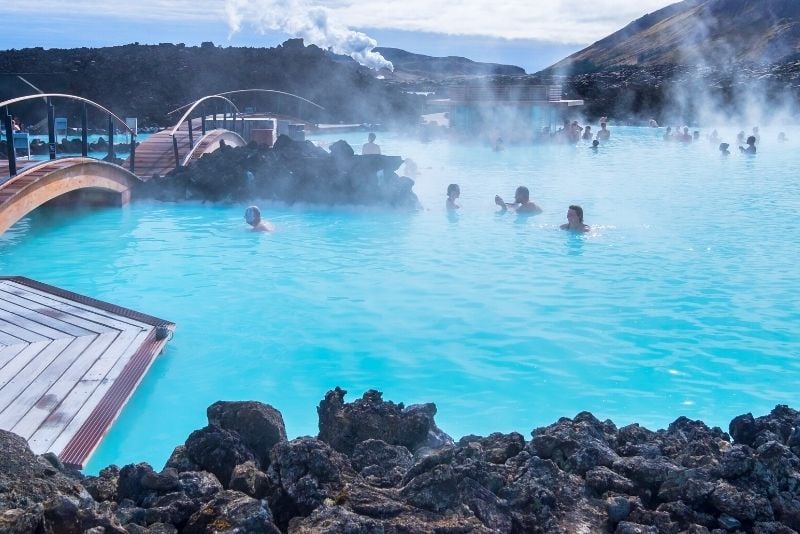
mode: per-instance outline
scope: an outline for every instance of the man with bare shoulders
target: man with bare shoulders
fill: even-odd
[[[249,206],[245,212],[245,221],[251,226],[253,231],[264,232],[274,232],[274,226],[268,220],[262,219],[260,209],[256,206]]]
[[[561,229],[581,233],[589,232],[591,230],[590,226],[583,223],[583,210],[581,206],[575,205],[570,205],[567,214],[567,223],[560,226]]]
[[[528,188],[520,185],[516,190],[514,203],[507,203],[498,195],[495,196],[495,203],[502,208],[502,211],[506,211],[510,208],[520,214],[534,215],[542,212],[542,209],[530,200],[530,194]]]

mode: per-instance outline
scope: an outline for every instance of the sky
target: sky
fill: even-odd
[[[357,2],[353,0],[54,0],[21,1],[2,1],[0,17],[5,23],[0,36],[0,49],[36,47],[54,48],[99,47],[132,43],[151,44],[166,42],[196,45],[209,40],[220,46],[272,47],[291,37],[302,37],[305,41],[349,55],[366,66],[379,67],[384,63],[370,51],[375,45],[400,48],[413,52],[435,56],[456,55],[479,61],[519,65],[531,73],[539,70],[623,27],[631,21],[674,2],[669,0],[553,0],[535,3],[528,0],[436,0],[383,0],[379,2]]]

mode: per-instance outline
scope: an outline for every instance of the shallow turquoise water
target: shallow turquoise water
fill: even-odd
[[[278,229],[273,236],[248,232],[241,217],[245,206],[139,203],[120,209],[37,212],[0,237],[0,273],[24,275],[177,322],[176,334],[98,450],[87,470],[145,460],[160,468],[174,447],[205,422],[205,408],[215,400],[258,399],[282,411],[290,437],[317,433],[316,406],[329,388],[343,386],[351,401],[371,387],[385,391],[384,398],[411,403],[433,401],[438,407],[437,423],[452,436],[516,430],[527,436],[532,428],[587,409],[620,425],[636,421],[656,429],[683,415],[726,427],[732,417],[744,412],[765,413],[777,403],[798,404],[800,376],[799,241],[800,182],[796,176],[800,130],[789,130],[789,145],[769,144],[778,134],[765,128],[758,157],[720,157],[707,142],[686,146],[662,143],[659,130],[615,128],[613,139],[596,154],[585,147],[511,147],[499,154],[479,145],[423,144],[387,134],[378,136],[384,152],[414,158],[421,171],[415,189],[426,210],[409,213],[362,209],[259,204]],[[526,219],[496,213],[494,193],[510,198],[518,184],[527,184],[545,213]],[[594,232],[579,237],[559,230],[569,203],[582,203]],[[444,209],[446,185],[460,183],[462,210],[453,218]],[[365,134],[344,136],[359,147]]]

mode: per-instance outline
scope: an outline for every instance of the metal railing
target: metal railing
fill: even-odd
[[[298,95],[278,90],[254,88],[255,89],[245,89],[229,91],[215,94],[215,96],[222,96],[235,95],[249,93],[255,93],[268,94],[288,97],[297,101],[306,103],[324,112],[325,108],[314,102]],[[168,115],[173,114],[193,104],[190,103],[168,112]]]
[[[234,109],[231,114],[232,124],[231,130],[235,133],[237,116],[240,112],[234,103],[226,97],[219,95],[210,95],[201,98],[187,105],[177,109],[170,113],[189,107],[189,109],[184,113],[170,132],[172,139],[176,168],[182,166],[176,134],[180,129],[184,122],[188,122],[189,148],[190,154],[195,146],[194,141],[193,120],[190,116],[195,109],[209,100],[216,99],[221,99]],[[206,136],[206,122],[207,116],[204,111],[201,116],[201,128],[202,136]],[[223,113],[222,124],[223,129],[227,129],[228,112],[224,109]],[[215,126],[217,122],[217,114],[215,110],[212,116]],[[244,128],[244,118],[242,115],[242,132]]]
[[[17,174],[16,149],[13,143],[13,124],[9,106],[20,102],[42,98],[46,101],[47,109],[48,143],[49,160],[55,160],[57,156],[57,147],[55,125],[55,108],[52,102],[53,98],[62,98],[82,102],[81,125],[82,134],[81,143],[81,153],[82,157],[88,157],[88,120],[87,105],[91,106],[104,112],[108,117],[108,132],[109,138],[107,159],[112,162],[115,158],[114,151],[114,131],[115,123],[121,124],[130,134],[130,170],[134,173],[135,163],[136,132],[125,123],[125,121],[103,106],[88,99],[74,95],[55,93],[46,93],[23,96],[0,102],[0,108],[4,108],[3,118],[5,129],[9,167],[9,175],[13,177]]]

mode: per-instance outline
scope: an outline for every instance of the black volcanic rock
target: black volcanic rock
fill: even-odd
[[[640,533],[788,533],[800,531],[800,460],[795,449],[799,413],[782,405],[763,417],[736,418],[730,429],[736,437],[742,420],[749,430],[737,444],[722,430],[681,416],[666,429],[653,432],[635,424],[619,428],[586,412],[534,430],[532,442],[525,444],[520,434],[473,436],[425,452],[414,458],[406,445],[428,442],[421,429],[430,427],[435,408],[425,404],[419,413],[383,399],[373,390],[351,404],[343,403],[344,391],[336,387],[320,405],[321,434],[348,452],[350,458],[321,439],[306,437],[289,441],[279,439],[269,447],[269,466],[265,473],[251,452],[234,426],[246,434],[248,425],[254,425],[251,439],[282,417],[259,403],[217,403],[208,409],[215,424],[192,434],[184,448],[179,448],[160,474],[144,463],[105,468],[98,477],[85,477],[60,468],[57,458],[33,455],[21,438],[0,430],[0,531],[14,533],[116,533],[157,534],[225,532],[271,533],[404,532],[544,533],[557,532]],[[214,474],[204,471],[179,470],[202,464],[218,472],[230,488],[224,489]]]
[[[281,135],[271,149],[254,143],[238,148],[227,147],[208,154],[186,167],[180,167],[165,177],[157,177],[138,185],[133,192],[134,198],[153,198],[166,201],[197,200],[212,201],[248,201],[258,198],[282,201],[290,204],[300,202],[324,204],[379,205],[398,208],[413,209],[418,208],[418,200],[412,189],[414,182],[410,178],[399,176],[395,172],[403,163],[402,157],[381,155],[355,155],[351,147],[342,140],[331,145],[331,154],[308,141],[300,142]]]
[[[402,403],[396,404],[390,401],[383,401],[381,393],[375,390],[366,391],[362,398],[350,403],[344,403],[345,391],[337,387],[327,393],[317,410],[319,415],[319,439],[328,443],[335,449],[348,455],[352,454],[356,446],[363,441],[370,439],[381,440],[391,445],[401,445],[412,451],[429,444],[429,438],[432,433],[435,437],[440,432],[433,419],[436,410],[434,405],[414,406],[405,407]],[[445,436],[444,441],[453,441]],[[445,443],[434,444],[440,446]]]

